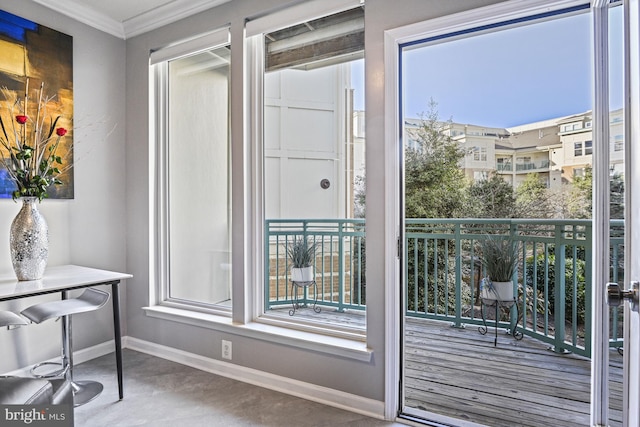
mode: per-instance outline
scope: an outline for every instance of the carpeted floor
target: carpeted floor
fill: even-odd
[[[402,425],[374,419],[355,413],[331,407],[212,374],[176,363],[134,351],[125,349],[123,354],[125,379],[125,398],[118,402],[115,362],[113,353],[76,366],[74,372],[75,379],[89,379],[100,381],[104,386],[104,391],[97,399],[75,409],[75,427],[174,426],[180,427],[221,426],[227,427],[244,426],[396,426]]]

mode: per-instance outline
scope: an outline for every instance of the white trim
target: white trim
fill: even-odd
[[[630,287],[629,281],[640,281],[640,266],[638,262],[640,247],[640,186],[631,184],[640,182],[640,148],[638,144],[640,138],[640,0],[626,0],[623,5],[625,9],[624,24],[624,58],[624,78],[625,82],[624,93],[627,94],[624,107],[625,135],[625,181],[629,183],[625,188],[625,273],[626,288]],[[624,312],[624,346],[623,426],[640,426],[640,408],[638,404],[640,397],[640,367],[638,363],[640,351],[640,316],[637,305],[633,310],[625,303]]]
[[[123,39],[125,38],[124,27],[122,23],[106,15],[86,6],[83,4],[73,0],[34,0],[32,1],[71,18],[77,21],[85,24],[104,32]]]
[[[401,265],[396,256],[397,240],[400,235],[400,178],[401,172],[399,154],[399,135],[400,129],[398,104],[400,99],[398,66],[400,45],[445,34],[472,29],[482,25],[487,25],[587,4],[588,0],[512,0],[488,6],[441,17],[396,28],[385,31],[384,49],[385,63],[385,176],[386,204],[385,219],[385,270],[386,274],[385,305],[387,321],[385,351],[385,414],[389,420],[401,409],[402,403],[399,398],[399,389],[402,377],[397,361],[403,357],[401,343],[402,331],[398,329],[403,312],[400,308],[399,282]]]
[[[231,0],[173,0],[166,4],[125,20],[121,22],[93,9],[88,7],[78,0],[33,0],[37,3],[87,25],[122,39],[126,39],[141,34],[222,4],[229,2]]]
[[[591,395],[590,418],[591,425],[608,425],[609,415],[609,382],[608,378],[609,360],[609,308],[606,302],[604,289],[609,279],[609,208],[610,204],[609,165],[610,152],[609,145],[608,34],[608,0],[596,0],[592,6],[593,22],[594,100],[592,120],[593,148],[593,186],[592,275],[592,295],[591,300],[592,310],[591,377]]]
[[[230,43],[230,36],[229,27],[226,26],[217,30],[178,42],[166,47],[151,52],[150,57],[150,66],[164,61],[177,59],[181,57],[193,55],[203,51],[227,45]]]
[[[349,338],[327,335],[311,331],[296,330],[289,326],[283,327],[272,324],[268,324],[261,322],[251,322],[244,324],[234,323],[230,317],[163,306],[142,307],[147,316],[215,330],[249,338],[261,340],[293,347],[369,363],[373,356],[373,351],[367,347],[366,343],[356,337]]]
[[[129,38],[152,30],[204,11],[231,1],[232,0],[174,0],[172,2],[146,12],[138,16],[123,21],[124,33],[124,39]]]
[[[102,356],[115,352],[115,340],[110,340],[91,347],[86,348],[74,351],[73,354],[73,358],[74,366]],[[28,377],[32,376],[30,372],[32,365],[2,374],[8,376],[19,376]],[[61,358],[60,356],[56,356],[43,362],[54,362],[52,363],[60,362]]]
[[[148,354],[218,375],[254,385],[352,412],[379,419],[384,419],[382,402],[352,394],[280,376],[191,353],[131,337],[125,337],[124,347],[133,350]]]
[[[493,5],[441,17],[393,29],[386,32],[394,39],[398,45],[453,32],[472,29],[481,26],[503,22],[538,14],[560,10],[589,3],[589,0],[510,0]]]
[[[251,37],[274,31],[291,26],[323,16],[329,15],[360,6],[362,0],[311,0],[275,13],[249,20],[246,24],[246,37]]]
[[[399,396],[398,389],[401,377],[398,360],[401,356],[400,333],[400,295],[398,286],[400,274],[400,259],[397,252],[397,241],[400,237],[399,195],[400,169],[399,149],[397,139],[399,130],[398,115],[399,96],[398,91],[399,65],[399,50],[396,40],[389,32],[385,32],[384,39],[385,83],[385,107],[384,111],[385,123],[385,176],[389,178],[385,180],[385,243],[384,247],[386,264],[385,269],[385,320],[385,416],[389,419],[395,418],[399,410]]]

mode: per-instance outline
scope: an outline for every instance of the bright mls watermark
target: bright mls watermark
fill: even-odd
[[[73,427],[74,423],[73,418],[73,407],[69,404],[62,404],[60,405],[0,405],[0,426],[4,427],[25,426],[48,427]]]

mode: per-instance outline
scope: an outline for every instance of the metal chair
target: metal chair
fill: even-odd
[[[9,329],[30,324],[24,318],[17,314],[13,312],[9,311],[0,311],[0,327],[6,327]]]
[[[66,299],[66,292],[62,292],[65,299],[37,304],[29,307],[20,313],[34,323],[40,323],[53,318],[62,318],[62,359],[60,363],[54,362],[45,362],[35,365],[32,369],[32,373],[38,378],[47,378],[55,376],[63,376],[72,383],[74,399],[74,406],[80,406],[96,398],[103,391],[103,385],[95,381],[73,381],[73,358],[71,322],[70,315],[98,310],[109,301],[109,293],[89,287],[77,298]],[[61,365],[61,370],[40,375],[35,374],[35,370],[41,366],[50,364]]]

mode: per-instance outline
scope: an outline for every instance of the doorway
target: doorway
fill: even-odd
[[[612,365],[610,425],[622,425],[622,357],[617,348],[623,346],[623,315],[612,312],[608,339],[594,336],[592,302],[604,285],[594,274],[594,253],[606,246],[609,260],[607,281],[624,282],[625,260],[624,218],[625,136],[625,111],[622,104],[622,61],[611,49],[611,99],[606,110],[607,141],[594,131],[594,107],[591,103],[593,80],[591,51],[593,18],[589,4],[568,1],[551,9],[547,1],[516,12],[507,5],[492,6],[429,22],[423,28],[389,33],[397,45],[398,117],[397,133],[400,162],[400,234],[401,334],[400,412],[405,417],[454,425],[554,425],[586,425],[590,420],[592,340],[606,341],[608,360]],[[513,277],[513,304],[492,305],[483,288],[488,282],[484,243],[495,238],[510,242],[518,251]],[[607,199],[613,202],[607,212],[607,238],[594,243],[593,176],[600,178],[606,170]],[[622,9],[608,4],[609,38],[622,37]],[[421,111],[412,105],[416,98],[423,103]]]

